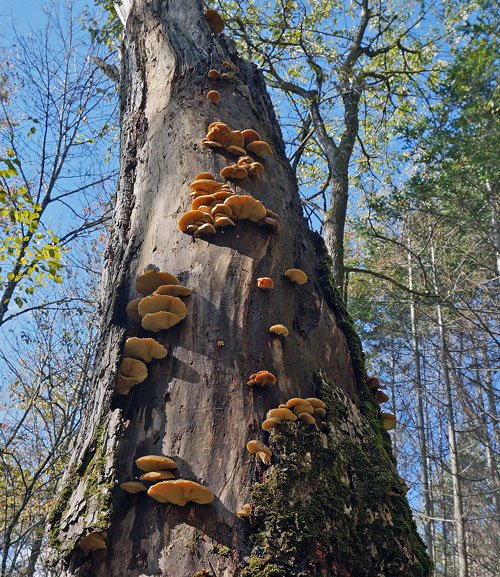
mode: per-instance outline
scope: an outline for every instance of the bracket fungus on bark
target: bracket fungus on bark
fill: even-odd
[[[187,311],[186,306],[180,298],[167,295],[153,294],[141,300],[138,306],[138,311],[142,319],[141,326],[146,330],[153,332],[158,332],[163,330],[167,330],[180,322],[186,317]]]
[[[264,290],[270,290],[274,288],[274,283],[272,279],[268,277],[261,277],[257,279],[257,287]]]
[[[220,71],[216,69],[210,69],[207,75],[210,79],[215,79],[220,78]]]
[[[252,454],[255,454],[257,458],[258,458],[266,465],[270,465],[271,463],[272,452],[270,448],[260,441],[256,440],[250,440],[246,446],[247,450]]]
[[[179,284],[179,280],[172,274],[165,272],[161,272],[151,269],[137,276],[136,279],[136,291],[145,296],[152,294],[160,285],[175,284]]]
[[[167,457],[159,455],[147,455],[136,459],[135,463],[137,467],[141,470],[147,472],[152,472],[169,470],[177,468],[176,462],[171,459]]]
[[[251,505],[247,503],[248,504],[244,504],[240,510],[236,511],[236,516],[240,518],[241,519],[249,518],[251,515],[252,509]]]
[[[382,404],[388,401],[389,401],[389,397],[387,394],[380,390],[375,390],[373,393],[375,401],[378,404]]]
[[[143,474],[139,476],[139,481],[157,482],[161,481],[175,478],[173,473],[169,471],[151,471]]]
[[[381,415],[383,422],[384,429],[387,431],[392,430],[396,427],[396,417],[394,414],[390,413],[383,413],[379,414]]]
[[[259,386],[272,385],[276,384],[277,380],[275,375],[266,370],[261,371],[256,372],[258,373],[251,374],[248,380],[247,385],[252,386],[257,385]]]
[[[254,140],[256,141],[249,142],[246,146],[247,150],[259,156],[264,157],[273,157],[273,152],[271,146],[266,141]]]
[[[289,331],[286,326],[285,326],[281,324],[275,324],[277,325],[272,325],[269,330],[269,332],[270,332],[283,337],[289,336]]]
[[[292,268],[285,271],[284,275],[291,281],[297,284],[301,285],[307,282],[308,278],[305,272],[300,269]]]
[[[129,317],[134,321],[140,323],[142,319],[138,312],[138,305],[141,300],[142,300],[142,296],[138,298],[132,299],[128,304],[126,308],[126,312]]]
[[[217,34],[221,33],[224,28],[225,24],[224,20],[216,10],[211,9],[207,9],[204,14],[204,18],[206,21],[212,33]]]
[[[266,418],[262,425],[262,430],[269,431],[279,426],[284,421],[288,421],[295,422],[299,420],[305,424],[312,425],[317,425],[319,421],[326,416],[326,406],[324,402],[316,398],[311,398],[305,399],[298,397],[290,398],[285,404],[280,404],[278,408],[272,409],[266,414]]]
[[[107,535],[105,532],[92,532],[78,540],[77,546],[86,554],[93,551],[98,550],[106,550],[106,544],[105,539]]]
[[[190,289],[181,285],[162,285],[152,294],[161,295],[167,295],[177,297],[189,297],[192,293],[192,289]]]
[[[132,494],[136,494],[138,493],[147,491],[147,487],[142,483],[135,481],[129,481],[120,484],[120,488],[125,491]]]
[[[207,94],[207,99],[212,103],[216,104],[220,103],[221,99],[221,97],[220,93],[216,90],[210,90]]]
[[[234,216],[239,220],[250,220],[253,222],[257,222],[266,217],[266,209],[260,201],[249,195],[233,195],[225,200],[224,203],[228,205],[232,210]]]
[[[142,361],[132,358],[126,357],[121,360],[116,380],[115,390],[118,394],[127,395],[132,387],[144,381],[148,375],[148,371],[146,366]]]
[[[126,340],[123,352],[124,356],[138,359],[146,363],[150,362],[154,359],[161,359],[167,356],[168,352],[167,349],[153,338],[145,338],[131,337]]]
[[[160,502],[165,503],[171,503],[180,506],[186,505],[188,501],[200,504],[210,504],[214,498],[214,494],[206,487],[193,481],[185,480],[176,480],[172,481],[163,481],[154,485],[148,489],[148,495]]]

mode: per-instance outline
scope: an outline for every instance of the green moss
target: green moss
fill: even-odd
[[[71,496],[80,483],[85,485],[84,497],[88,503],[93,502],[93,509],[98,511],[97,517],[88,529],[105,530],[109,529],[112,509],[111,504],[114,479],[106,480],[105,475],[106,467],[105,436],[107,429],[107,422],[103,422],[97,427],[88,451],[91,455],[89,462],[80,467],[74,466],[72,470],[68,475],[64,486],[59,494],[49,515],[48,522],[50,529],[48,536],[49,547],[61,555],[75,547],[75,541],[61,542],[60,535],[60,522],[68,511]]]

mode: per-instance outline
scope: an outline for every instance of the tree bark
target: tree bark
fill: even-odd
[[[404,497],[393,494],[399,485],[388,439],[365,385],[361,348],[329,274],[328,259],[322,242],[306,228],[293,172],[286,161],[283,141],[262,77],[253,66],[238,59],[224,38],[211,36],[203,19],[200,0],[136,0],[127,19],[121,74],[122,141],[119,192],[102,285],[103,320],[95,382],[73,458],[49,522],[50,555],[63,577],[216,576],[264,577],[342,575],[428,576],[430,567]],[[235,159],[209,151],[199,143],[209,124],[218,119],[236,129],[255,128],[275,151],[262,178],[241,180],[238,191],[253,195],[281,217],[282,230],[280,235],[247,221],[239,221],[234,229],[196,241],[177,231],[177,220],[189,205],[187,184],[201,171],[217,172]],[[125,306],[134,295],[134,278],[150,264],[177,275],[194,292],[187,302],[188,318],[168,331],[154,336],[170,349],[168,357],[149,366],[149,376],[126,397],[113,396],[113,386],[125,336],[138,333],[126,319]],[[211,505],[164,506],[143,493],[131,497],[115,485],[136,475],[134,459],[145,454],[165,454],[177,460],[179,476],[207,485],[217,496]],[[298,395],[323,397],[328,407],[328,424],[321,433],[313,427],[284,423],[269,436],[259,427],[269,409]],[[274,451],[272,467],[265,469],[245,449],[246,442],[254,437],[267,441]],[[78,539],[92,531],[106,531],[107,549],[84,555],[77,547]],[[223,59],[237,64],[237,73],[231,82],[215,84],[206,77],[208,69],[220,66]],[[264,368],[278,376],[278,384],[268,388],[247,387],[248,375]],[[304,286],[292,285],[282,274],[290,267],[303,268],[310,278]],[[234,512],[248,501],[255,507],[250,523],[238,519]],[[292,333],[285,340],[270,335],[269,326],[283,322]],[[256,278],[270,275],[277,287],[265,292],[256,288]],[[220,105],[209,104],[204,94],[215,86],[223,95]]]

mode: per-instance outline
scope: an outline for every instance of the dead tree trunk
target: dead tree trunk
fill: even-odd
[[[302,214],[295,178],[285,159],[283,140],[261,76],[253,66],[239,60],[223,37],[213,37],[204,21],[200,0],[157,1],[135,0],[127,20],[121,74],[122,143],[119,192],[102,287],[102,332],[95,380],[73,459],[49,521],[49,551],[58,575],[104,577],[174,576],[263,577],[342,575],[428,576],[429,564],[398,479],[388,437],[381,427],[378,411],[366,389],[361,348],[329,272],[329,260],[322,241],[308,230]],[[254,128],[273,146],[274,158],[266,162],[263,177],[240,181],[239,191],[253,195],[281,217],[280,235],[247,221],[203,241],[178,233],[177,220],[189,205],[187,184],[201,171],[216,172],[234,160],[205,148],[199,143],[209,124],[219,119],[235,129]],[[113,387],[125,337],[135,333],[124,312],[128,301],[135,296],[134,278],[150,263],[176,275],[195,292],[189,299],[187,319],[155,337],[170,349],[168,357],[151,365],[148,378],[125,397],[114,396]],[[212,505],[162,505],[144,494],[128,495],[116,485],[137,475],[133,459],[146,454],[165,454],[177,460],[179,477],[202,482],[217,495]],[[322,433],[312,426],[285,423],[268,435],[260,427],[267,410],[298,395],[321,396],[328,405],[327,424]],[[272,467],[266,468],[245,450],[246,442],[254,437],[267,441],[273,449]],[[77,545],[82,536],[95,531],[105,532],[107,548],[84,555]],[[238,69],[232,81],[214,83],[207,78],[209,68],[219,68],[223,59],[232,61]],[[253,388],[245,385],[250,374],[265,368],[279,377],[275,387]],[[309,275],[309,281],[300,287],[283,278],[284,269],[299,266]],[[254,506],[251,521],[240,521],[233,513],[248,501]],[[270,325],[283,322],[291,331],[284,340],[268,333]],[[265,293],[255,287],[259,276],[273,277],[276,288]],[[208,103],[205,94],[214,87],[223,94],[220,105]]]

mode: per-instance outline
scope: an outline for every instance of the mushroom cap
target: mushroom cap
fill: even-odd
[[[265,217],[265,207],[261,202],[249,195],[233,195],[225,200],[224,202],[231,207],[234,216],[239,220],[246,219],[256,222]]]
[[[138,306],[138,311],[142,318],[147,314],[155,313],[160,311],[172,313],[180,318],[179,320],[185,319],[187,312],[186,305],[180,298],[168,295],[155,293],[142,299]]]
[[[122,359],[120,364],[116,382],[115,390],[120,394],[127,395],[131,387],[144,381],[148,375],[147,367],[142,361],[135,359],[127,357]]]
[[[214,174],[210,172],[206,171],[198,173],[194,178],[194,181],[201,180],[211,180],[215,181],[216,180]]]
[[[195,180],[188,185],[192,190],[197,192],[200,191],[210,194],[217,191],[222,187],[222,183],[217,182],[215,179],[201,177],[211,173],[201,173],[196,176]]]
[[[312,397],[314,398],[309,398],[305,399],[314,409],[319,408],[326,409],[326,405],[322,400]]]
[[[169,471],[152,471],[142,474],[138,479],[151,482],[156,482],[175,478],[173,473]]]
[[[186,233],[189,226],[198,223],[213,223],[213,218],[208,214],[202,212],[198,210],[189,210],[181,216],[178,222],[178,228],[181,232]],[[164,282],[163,284],[180,284],[178,283],[172,283]]]
[[[178,297],[189,297],[192,293],[192,289],[190,289],[181,285],[162,285],[156,289],[155,293],[152,294],[166,295]]]
[[[154,359],[161,359],[167,356],[168,352],[167,349],[153,338],[145,338],[131,337],[126,340],[123,353],[126,357],[130,357],[142,360],[146,363],[150,362]],[[173,287],[178,285],[169,285]]]
[[[308,400],[297,397],[296,398],[292,398],[287,401],[286,403],[286,407],[292,409],[296,406],[301,405],[306,405],[309,403]]]
[[[260,459],[265,465],[270,465],[271,463],[271,455],[263,451],[260,451],[256,453],[256,457]]]
[[[138,468],[143,471],[148,472],[153,472],[169,470],[177,468],[175,461],[167,457],[160,455],[147,455],[136,459],[135,462]]]
[[[242,131],[245,143],[250,143],[256,141],[260,141],[261,139],[260,134],[256,131],[252,129],[246,129]]]
[[[243,149],[245,141],[244,142],[244,137],[241,131],[237,130],[234,130],[230,132],[230,142],[227,144],[230,145],[235,146],[241,148],[239,149]],[[246,151],[245,150],[242,154],[246,155]]]
[[[264,157],[268,156],[271,157],[273,156],[273,152],[270,146],[267,142],[259,140],[254,141],[250,142],[246,145],[247,150],[259,156]]]
[[[236,511],[236,515],[240,518],[247,518],[251,516],[251,505],[249,504],[244,504],[241,510]]]
[[[238,160],[237,163],[239,166],[243,166],[247,167],[254,162],[253,158],[247,155],[243,155],[245,156],[241,156]]]
[[[223,80],[230,80],[231,77],[229,73],[225,72],[223,73],[222,73],[220,78]]]
[[[132,299],[128,304],[126,308],[126,312],[129,317],[134,321],[137,322],[141,322],[141,317],[138,312],[138,305],[141,300],[142,300],[142,296],[138,298]]]
[[[142,483],[135,481],[129,481],[119,484],[120,488],[129,493],[134,494],[145,491],[147,491],[147,487]]]
[[[219,34],[224,29],[225,23],[224,21],[217,11],[212,9],[207,9],[204,14],[204,17],[212,33]]]
[[[266,418],[268,419],[272,418],[276,418],[285,421],[291,421],[293,422],[297,420],[297,416],[293,412],[286,408],[275,408],[277,409],[272,409],[267,413]]]
[[[261,289],[264,289],[269,290],[274,288],[274,283],[272,279],[268,277],[262,277],[257,279],[257,287]]]
[[[232,144],[227,147],[227,151],[233,154],[237,155],[246,154],[246,150],[242,147],[237,145]]]
[[[143,317],[141,324],[144,329],[155,332],[168,329],[181,321],[186,317],[187,311],[186,306],[180,298],[167,295],[153,294],[141,300],[138,308],[139,314]]]
[[[220,73],[218,70],[214,69],[210,69],[207,75],[210,78],[218,78],[220,77]]]
[[[393,430],[396,426],[396,417],[394,414],[390,413],[381,413],[381,416],[383,420],[383,425],[386,431]]]
[[[77,543],[79,548],[86,554],[92,551],[97,550],[102,550],[106,549],[106,545],[105,541],[106,533],[100,532],[93,532],[81,538]]]
[[[319,416],[320,418],[324,418],[326,415],[326,410],[320,407],[314,409],[314,414]]]
[[[221,97],[220,93],[216,90],[210,90],[207,94],[207,99],[211,102],[216,104],[220,102],[221,101]]]
[[[284,325],[280,324],[277,324],[270,327],[269,332],[286,337],[287,336],[289,335],[289,330]]]
[[[212,207],[211,212],[213,216],[217,215],[221,215],[229,217],[233,216],[231,208],[226,204],[222,203],[218,203],[214,206]]]
[[[207,134],[205,138],[209,141],[215,141],[220,143],[221,145],[226,146],[233,144],[231,135],[232,131],[226,124],[217,122],[212,126],[210,124]]]
[[[214,498],[214,494],[207,488],[195,482],[187,480],[168,480],[157,483],[148,489],[148,495],[162,503],[172,503],[183,507],[189,500],[199,504],[208,504],[212,502]]]
[[[206,223],[202,225],[198,228],[198,229],[194,234],[195,237],[206,234],[215,234],[216,230],[213,224],[211,223]]]
[[[223,145],[220,143],[216,141],[208,139],[207,137],[206,137],[202,139],[201,143],[205,146],[212,148],[223,148]]]
[[[269,418],[271,419],[266,419],[262,424],[262,429],[266,431],[268,431],[278,426],[281,422],[281,420],[276,418]]]
[[[305,272],[300,269],[297,269],[293,268],[286,271],[285,270],[284,276],[285,276],[290,280],[295,283],[300,285],[306,283],[308,279],[308,278]]]
[[[382,388],[386,388],[382,386],[381,386],[380,382],[378,378],[379,377],[368,377],[366,381],[366,385],[371,389]]]
[[[251,440],[247,443],[246,447],[248,451],[252,454],[256,454],[256,453],[261,451],[266,453],[272,456],[272,452],[270,448],[268,447],[262,442],[258,440]]]
[[[304,412],[305,413],[300,413],[297,418],[306,424],[312,425],[317,423],[315,419],[311,414]]]
[[[148,295],[154,292],[159,286],[167,284],[179,284],[179,280],[172,274],[165,272],[158,272],[152,269],[147,272],[136,277],[136,290],[143,295]]]
[[[212,195],[204,195],[198,196],[192,200],[192,209],[195,210],[200,210],[201,205],[202,206],[209,206],[209,207],[216,203],[217,203],[217,199]]]
[[[224,203],[225,200],[230,197],[234,195],[236,193],[231,189],[221,189],[221,190],[213,194],[213,196],[217,199],[218,203]]]
[[[250,164],[249,171],[252,173],[258,175],[262,175],[265,171],[264,167],[261,163],[257,162],[253,162]]]
[[[264,370],[265,371],[259,371],[251,375],[250,375],[249,379],[247,383],[249,385],[258,385],[262,386],[267,385],[274,385],[277,381],[276,377],[268,371]]]
[[[389,397],[387,394],[380,390],[376,390],[375,392],[374,390],[374,398],[377,404],[381,404],[386,402],[389,401]]]
[[[294,406],[293,411],[296,415],[299,415],[303,413],[307,413],[312,415],[314,413],[314,409],[311,405],[307,404],[308,405],[298,405]]]
[[[220,176],[227,179],[231,178],[234,179],[238,179],[245,178],[248,174],[247,170],[241,166],[235,165],[230,165],[223,168],[220,172]]]
[[[219,228],[227,226],[236,226],[235,222],[228,217],[226,216],[218,216],[215,220],[215,228]]]

